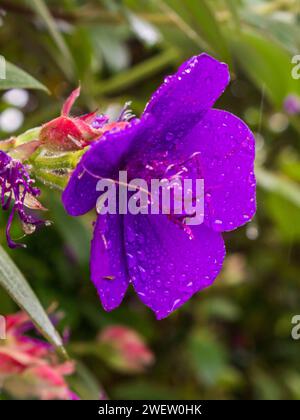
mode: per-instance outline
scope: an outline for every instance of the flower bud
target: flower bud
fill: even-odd
[[[69,151],[81,149],[86,146],[92,141],[98,138],[101,133],[98,129],[93,128],[92,124],[91,124],[96,115],[95,113],[88,114],[80,117],[72,117],[69,115],[72,107],[75,101],[80,95],[80,87],[72,92],[62,107],[61,116],[50,121],[42,126],[39,139],[41,143],[51,150],[62,151]]]
[[[99,336],[99,342],[106,345],[110,351],[109,356],[109,361],[112,366],[118,370],[130,373],[136,373],[144,371],[146,367],[150,366],[154,361],[154,356],[151,350],[148,348],[143,339],[137,332],[124,326],[118,325],[108,327],[101,332]]]

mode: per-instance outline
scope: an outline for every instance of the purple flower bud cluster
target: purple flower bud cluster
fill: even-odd
[[[36,226],[44,223],[44,221],[36,218],[25,210],[27,199],[33,198],[40,195],[40,190],[34,186],[34,181],[30,176],[26,167],[19,161],[14,159],[4,152],[0,150],[0,177],[1,205],[2,209],[6,211],[10,209],[10,213],[6,228],[6,236],[8,244],[10,248],[23,247],[26,245],[17,243],[11,238],[11,228],[13,219],[16,213],[22,222],[23,229],[27,234],[35,230]]]

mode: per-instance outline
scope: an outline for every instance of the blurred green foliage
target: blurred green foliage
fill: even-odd
[[[166,74],[173,72],[182,61],[192,55],[205,51],[230,64],[233,82],[216,105],[244,118],[256,135],[257,146],[258,210],[255,219],[247,226],[225,236],[228,254],[222,274],[210,289],[204,291],[167,319],[158,322],[131,292],[121,307],[112,313],[104,313],[89,278],[88,260],[93,214],[77,219],[69,218],[63,210],[58,192],[43,190],[42,201],[48,208],[53,225],[27,238],[27,249],[10,252],[46,308],[55,300],[66,314],[64,322],[72,328],[71,343],[82,342],[93,343],[99,330],[109,324],[120,323],[133,327],[146,338],[156,357],[156,363],[145,374],[129,375],[111,370],[102,354],[80,354],[81,366],[73,384],[82,396],[95,399],[102,385],[110,398],[170,398],[197,399],[212,398],[253,399],[300,398],[300,343],[291,338],[291,317],[300,312],[300,141],[300,116],[287,116],[282,104],[288,94],[300,95],[300,81],[292,78],[292,56],[300,53],[300,8],[298,0],[90,0],[0,0],[0,52],[9,61],[27,72],[49,89],[51,95],[38,91],[31,91],[28,103],[22,110],[25,119],[20,132],[49,120],[58,114],[63,99],[81,80],[82,92],[77,111],[99,110],[114,112],[128,100],[132,100],[133,111],[139,114],[153,91],[158,87]],[[6,313],[16,309],[11,300],[0,291],[0,313]],[[1,238],[4,238],[5,216],[1,216]],[[0,104],[0,113],[11,106],[3,100]],[[9,137],[9,133],[1,132],[1,138]],[[16,226],[15,237],[21,234]]]

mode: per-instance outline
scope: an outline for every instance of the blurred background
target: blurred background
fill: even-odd
[[[88,259],[94,213],[77,219],[66,216],[60,201],[60,193],[42,187],[42,201],[49,210],[47,217],[53,221],[52,226],[41,230],[26,239],[27,249],[10,251],[11,256],[25,275],[46,308],[55,302],[65,315],[62,325],[70,327],[71,337],[68,347],[71,356],[80,361],[77,374],[71,378],[72,387],[83,397],[98,399],[100,393],[112,399],[300,399],[300,342],[291,338],[292,317],[300,312],[300,66],[300,2],[296,0],[90,0],[0,0],[0,54],[48,87],[50,93],[33,90],[1,90],[0,95],[0,134],[2,139],[39,125],[57,116],[64,99],[81,82],[82,94],[72,112],[78,114],[96,109],[114,116],[126,102],[131,99],[133,112],[139,116],[150,96],[167,74],[174,72],[182,60],[204,51],[229,64],[233,82],[215,106],[232,112],[246,121],[255,134],[257,147],[258,212],[250,224],[226,235],[227,256],[222,273],[213,286],[197,295],[167,319],[157,322],[150,310],[141,304],[134,293],[129,293],[121,307],[110,314],[104,312],[89,278]],[[140,335],[152,353],[132,352],[130,363],[120,349],[111,358],[111,352],[104,350],[98,335],[113,324],[128,327]],[[0,314],[7,314],[18,309],[2,289],[0,295]],[[1,214],[1,241],[6,248],[4,230],[7,216]],[[13,237],[21,236],[16,226]]]

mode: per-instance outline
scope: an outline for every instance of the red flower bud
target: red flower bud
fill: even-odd
[[[73,91],[65,102],[62,108],[60,117],[56,118],[45,124],[43,126],[41,130],[39,139],[42,144],[46,145],[49,150],[66,151],[78,150],[86,146],[93,141],[100,137],[104,130],[93,128],[91,124],[96,115],[95,112],[79,117],[71,117],[69,114],[74,103],[80,94],[80,87],[79,87]]]

